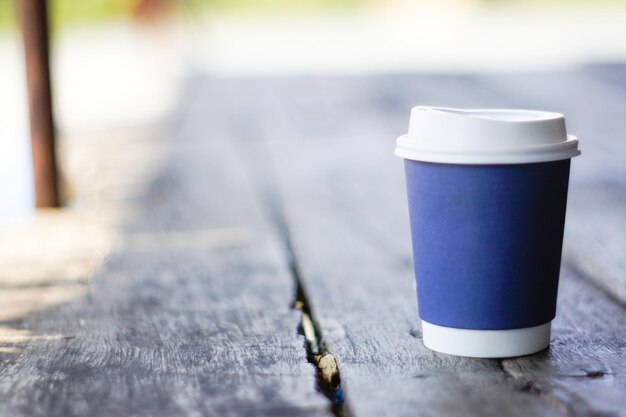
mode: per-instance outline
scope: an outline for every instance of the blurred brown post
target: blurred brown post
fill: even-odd
[[[15,0],[22,31],[25,53],[30,119],[31,140],[36,202],[36,207],[56,207],[60,204],[57,168],[55,152],[55,132],[52,112],[52,108],[49,61],[49,44],[48,21],[46,0]]]

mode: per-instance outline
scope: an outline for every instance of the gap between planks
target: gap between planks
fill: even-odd
[[[264,141],[250,141],[244,147],[238,135],[234,135],[234,146],[241,151],[244,168],[248,175],[254,190],[258,190],[260,199],[266,211],[277,236],[283,245],[283,250],[289,270],[294,281],[295,291],[294,299],[290,307],[301,312],[301,321],[296,331],[306,339],[304,346],[309,363],[315,368],[316,376],[316,388],[328,399],[330,411],[337,417],[349,417],[353,416],[345,400],[346,395],[341,383],[340,370],[334,357],[324,345],[321,331],[315,319],[311,305],[306,294],[294,251],[288,226],[281,202],[278,183],[273,170],[270,157]]]

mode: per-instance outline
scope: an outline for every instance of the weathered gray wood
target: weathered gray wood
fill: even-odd
[[[620,395],[626,387],[623,377],[624,311],[584,282],[565,271],[551,351],[527,358],[502,361],[457,358],[430,352],[418,341],[420,333],[416,315],[402,163],[392,155],[394,137],[405,131],[409,106],[416,103],[484,106],[505,104],[506,98],[467,79],[447,77],[384,77],[380,78],[248,82],[245,104],[238,101],[224,107],[239,111],[238,123],[252,128],[240,133],[242,151],[260,135],[265,138],[280,187],[290,236],[302,282],[323,337],[323,344],[337,358],[351,413],[357,416],[392,415],[554,415],[624,414],[626,402]],[[263,158],[263,150],[256,147],[252,159]],[[241,85],[233,81],[230,95],[235,95]],[[259,164],[257,175],[264,176],[264,164]]]
[[[527,388],[559,406],[568,415],[586,416],[591,415],[626,415],[626,401],[623,394],[626,390],[626,342],[624,332],[626,328],[626,313],[622,307],[608,299],[605,294],[589,285],[587,281],[564,269],[561,274],[561,281],[556,319],[553,323],[553,336],[550,350],[537,355],[501,361],[504,370]]]
[[[626,64],[622,63],[606,63],[600,64],[596,63],[594,64],[588,64],[580,68],[580,72],[594,77],[595,78],[611,83],[618,90],[626,91]]]
[[[564,253],[564,260],[626,305],[626,142],[623,137],[626,130],[626,85],[621,73],[614,74],[609,67],[600,72],[601,68],[550,74],[503,75],[477,78],[492,93],[502,95],[501,103],[509,106],[552,109],[566,114],[569,132],[580,136],[583,155],[573,161],[570,198],[568,209]]]
[[[136,217],[126,226],[125,239],[114,249],[89,285],[87,293],[68,303],[1,324],[4,336],[8,328],[20,338],[0,338],[0,416],[326,416],[329,402],[316,391],[314,367],[307,362],[303,337],[297,334],[301,314],[289,308],[297,293],[283,250],[266,217],[239,158],[225,134],[219,102],[210,93],[190,103],[171,149],[171,158],[147,193],[135,203]]]
[[[251,102],[240,120],[270,141],[276,169],[285,195],[288,223],[304,285],[327,348],[338,359],[353,415],[400,415],[501,414],[499,408],[511,403],[526,413],[552,415],[551,406],[529,395],[516,391],[496,362],[479,361],[437,356],[426,350],[411,334],[419,334],[415,311],[415,298],[411,279],[407,227],[387,230],[389,219],[406,217],[402,194],[403,186],[399,164],[391,155],[388,127],[380,124],[380,112],[371,104],[376,102],[377,90],[364,81],[346,80],[331,83],[320,81],[303,82],[296,80],[290,83],[275,83],[264,89],[261,84],[249,85]],[[381,205],[385,200],[393,203]]]
[[[409,107],[416,103],[468,106],[522,106],[551,108],[560,103],[559,91],[539,94],[521,79],[502,80],[453,77],[393,76],[371,78],[264,80],[208,80],[183,122],[168,165],[147,194],[136,203],[137,218],[128,224],[125,237],[89,286],[88,294],[64,305],[0,324],[14,332],[14,339],[0,338],[0,415],[327,415],[325,400],[313,389],[313,368],[306,363],[302,338],[295,334],[300,315],[288,308],[296,295],[283,249],[276,236],[288,232],[299,274],[327,349],[337,358],[352,415],[624,415],[625,310],[568,270],[564,270],[552,349],[530,357],[499,361],[456,358],[431,352],[422,347],[415,303],[402,164],[392,153],[394,137],[405,131]],[[596,256],[606,256],[606,273],[592,267],[597,282],[615,283],[608,275],[620,273],[613,254],[598,254],[602,245],[619,248],[622,203],[621,148],[608,141],[592,149],[590,162],[575,161],[569,223],[575,210],[585,211],[582,239],[601,236],[607,238],[585,257],[585,264],[601,263]],[[603,82],[575,75],[589,96],[605,90]],[[596,135],[604,113],[596,113],[587,133],[571,126],[572,133]],[[511,91],[507,84],[514,80],[523,91]],[[619,96],[607,93],[621,107]],[[568,229],[568,242],[576,236]]]

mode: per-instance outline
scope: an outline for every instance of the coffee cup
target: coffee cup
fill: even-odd
[[[530,354],[549,347],[551,322],[555,315],[570,167],[570,159],[580,154],[577,138],[566,134],[564,115],[552,112],[508,109],[465,109],[419,106],[412,109],[408,133],[398,138],[395,154],[404,158],[418,304],[425,346],[438,352],[469,357],[510,357]]]

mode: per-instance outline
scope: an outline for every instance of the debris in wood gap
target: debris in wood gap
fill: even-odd
[[[331,354],[327,354],[319,359],[318,364],[318,368],[320,369],[322,377],[325,383],[332,386],[338,375],[338,370],[335,358]]]
[[[307,343],[310,347],[310,350],[313,355],[319,354],[319,347],[315,327],[311,318],[308,313],[303,313],[302,318],[302,329]]]
[[[343,388],[339,387],[338,387],[335,394],[335,406],[339,406],[343,405],[345,398]]]

